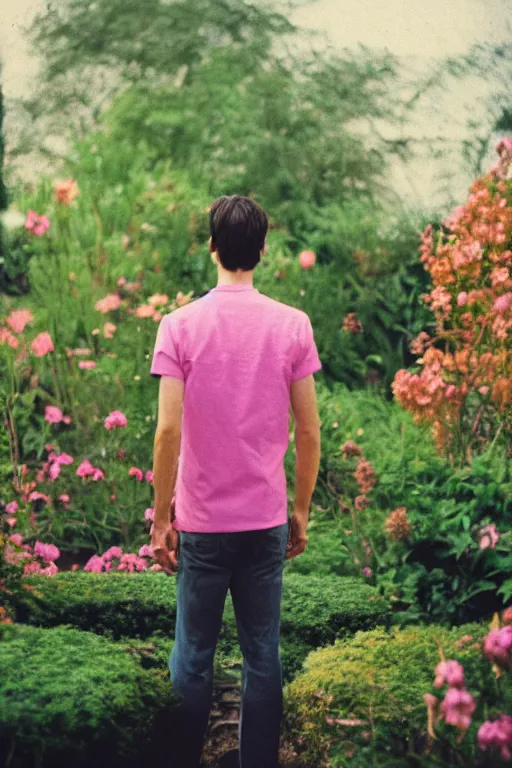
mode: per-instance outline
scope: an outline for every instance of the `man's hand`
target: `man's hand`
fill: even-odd
[[[156,562],[168,573],[174,573],[177,569],[178,565],[179,543],[179,536],[177,532],[170,523],[165,527],[157,527],[153,526],[151,534],[151,545]]]
[[[290,559],[304,552],[309,538],[306,535],[307,521],[308,523],[307,517],[294,513],[291,520],[287,549],[286,558]]]

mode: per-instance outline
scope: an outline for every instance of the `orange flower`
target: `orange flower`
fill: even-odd
[[[73,200],[79,195],[79,190],[76,181],[70,178],[70,179],[63,181],[56,181],[54,185],[55,195],[57,202],[67,205],[70,205]]]

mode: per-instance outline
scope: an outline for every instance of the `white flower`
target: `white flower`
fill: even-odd
[[[26,218],[24,214],[19,211],[14,209],[10,209],[3,212],[0,216],[2,223],[6,230],[14,230],[24,226]]]

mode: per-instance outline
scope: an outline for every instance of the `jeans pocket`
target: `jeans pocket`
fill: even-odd
[[[184,549],[186,549],[198,555],[203,555],[203,556],[216,554],[218,550],[218,542],[216,537],[211,534],[192,533],[184,532],[182,535],[182,539],[181,543]]]

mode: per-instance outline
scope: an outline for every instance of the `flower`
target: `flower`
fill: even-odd
[[[351,312],[346,315],[343,321],[343,325],[342,326],[343,330],[353,333],[362,333],[364,329],[362,323],[357,317],[356,313]]]
[[[452,687],[449,688],[441,705],[441,709],[444,714],[446,724],[454,726],[460,730],[466,730],[471,723],[471,716],[477,706],[471,694],[465,690]]]
[[[144,518],[149,521],[153,521],[154,519],[154,508],[151,508],[151,507],[146,509],[144,514]]]
[[[496,299],[493,305],[494,310],[501,313],[507,312],[512,306],[512,293],[505,293]]]
[[[84,459],[77,469],[76,474],[79,477],[85,477],[94,475],[95,468],[88,459]]]
[[[79,195],[79,190],[76,181],[70,178],[70,179],[63,181],[55,181],[54,186],[55,196],[58,203],[61,203],[69,206],[73,200]]]
[[[491,630],[484,640],[484,651],[490,661],[502,667],[508,667],[511,661],[512,639],[512,626],[508,625],[500,629]]]
[[[42,558],[46,562],[52,562],[59,558],[61,553],[59,549],[55,545],[51,544],[46,544],[38,540],[34,546],[34,554]]]
[[[348,440],[341,446],[341,450],[345,459],[352,456],[361,456],[362,452],[361,448],[354,442],[352,440]]]
[[[33,340],[31,344],[31,348],[36,356],[37,357],[41,357],[45,356],[49,352],[54,351],[54,346],[50,334],[47,332],[42,332],[36,336]]]
[[[101,299],[95,303],[95,309],[105,314],[111,311],[119,309],[121,302],[121,297],[117,294],[110,294]]]
[[[164,305],[168,303],[169,299],[168,295],[164,294],[155,294],[148,298],[148,304],[155,306]]]
[[[362,574],[365,578],[369,578],[372,576],[373,572],[371,568],[367,567],[366,567],[362,569]]]
[[[78,368],[84,370],[90,369],[94,369],[97,365],[95,361],[87,360],[83,360],[85,361],[80,361],[78,364]]]
[[[63,419],[63,414],[60,408],[53,406],[45,406],[45,419],[48,423],[53,424],[60,423]]]
[[[43,215],[38,215],[34,210],[28,210],[25,222],[25,228],[33,234],[37,236],[42,236],[48,229],[50,225],[49,219]]]
[[[125,415],[120,411],[113,411],[106,417],[104,421],[104,425],[107,430],[111,430],[115,428],[123,428],[127,426],[127,419]]]
[[[512,756],[510,748],[512,745],[512,717],[501,714],[498,720],[494,721],[487,721],[482,724],[478,731],[477,736],[478,745],[482,751],[486,751],[490,748],[500,749],[501,757],[505,760],[510,760]]]
[[[441,688],[446,682],[450,688],[461,688],[464,684],[464,668],[456,661],[450,660],[448,661],[443,661],[437,665],[435,672],[436,676],[434,683],[434,687]]]
[[[504,624],[512,624],[512,607],[508,607],[503,613],[502,616],[502,620]]]
[[[140,483],[143,479],[143,475],[144,477],[142,470],[136,467],[131,467],[128,472],[129,477],[130,476],[134,476],[137,480]]]
[[[457,297],[457,305],[460,307],[464,306],[467,302],[468,298],[468,295],[466,291],[460,291]]]
[[[152,483],[153,481],[154,474],[152,470],[148,470],[145,475],[145,478],[148,483]]]
[[[117,329],[116,325],[110,322],[106,322],[103,327],[104,337],[108,339],[109,339],[113,338],[114,334]]]
[[[97,555],[93,555],[87,562],[84,567],[84,571],[92,572],[96,572],[98,573],[103,571],[104,563],[103,558]]]
[[[363,494],[355,497],[354,504],[357,511],[364,511],[371,504],[371,500],[365,495]]]
[[[61,465],[68,465],[74,462],[74,458],[68,454],[64,453],[56,454],[53,451],[49,454],[48,459],[50,461],[55,462]]]
[[[15,514],[18,509],[18,502],[14,500],[13,500],[6,505],[5,510],[7,514],[12,515],[10,514]]]
[[[119,559],[123,556],[123,552],[121,548],[117,546],[111,546],[103,555],[103,559],[106,561],[112,560],[114,557]]]
[[[9,536],[8,540],[17,546],[21,547],[23,542],[23,538],[21,534],[17,533],[19,534],[13,534]]]
[[[391,513],[385,523],[385,528],[391,540],[399,541],[409,537],[411,533],[411,524],[407,517],[407,507],[399,507]]]
[[[310,250],[303,250],[299,255],[299,260],[300,264],[303,269],[308,269],[312,267],[316,262],[316,255],[314,251]]]
[[[12,348],[16,348],[19,346],[19,342],[8,329],[4,328],[0,328],[0,343],[6,343]]]
[[[367,494],[372,490],[376,482],[376,477],[371,463],[367,460],[362,458],[358,463],[354,475],[356,480],[362,494]]]
[[[50,465],[48,474],[49,478],[52,482],[60,475],[61,469],[61,465],[57,462],[52,462]]]
[[[152,558],[153,556],[153,551],[150,545],[144,544],[139,550],[139,554],[138,552],[139,557],[148,557]]]
[[[46,495],[36,491],[34,491],[30,493],[28,497],[28,501],[32,501],[43,500],[47,503],[50,503],[51,499]]]
[[[25,224],[26,218],[24,214],[17,210],[13,209],[10,209],[5,211],[0,214],[0,218],[5,229],[9,231],[17,229],[21,227]]]
[[[149,304],[143,304],[138,307],[135,311],[135,315],[140,318],[145,318],[152,317],[155,312],[155,307]]]
[[[497,543],[500,537],[500,536],[494,524],[485,527],[481,529],[478,533],[479,541],[479,549],[481,550],[489,548],[495,549]]]
[[[28,323],[32,322],[34,318],[29,310],[25,309],[18,310],[13,310],[7,318],[6,321],[7,323],[15,333],[21,334]]]

